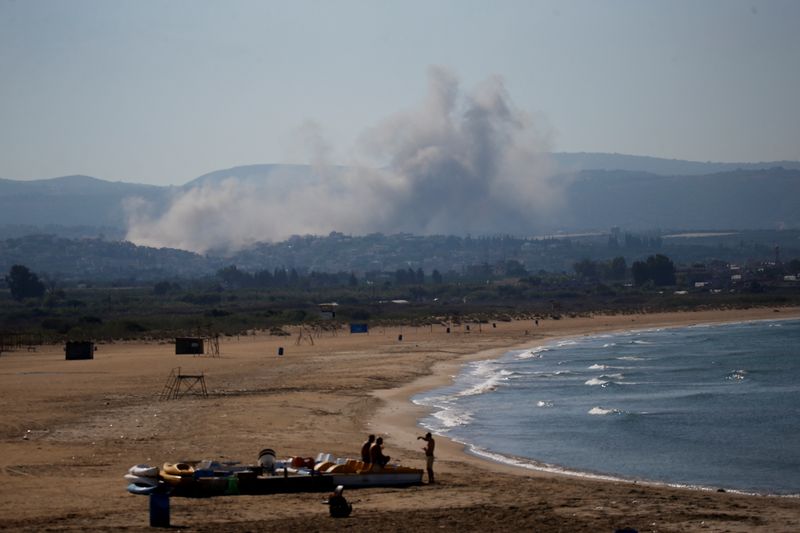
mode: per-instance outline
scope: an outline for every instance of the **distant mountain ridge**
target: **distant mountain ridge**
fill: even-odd
[[[644,172],[667,176],[679,176],[700,175],[740,170],[755,170],[781,167],[787,169],[800,170],[800,161],[778,161],[753,163],[747,162],[702,162],[634,155],[601,153],[562,153],[551,153],[553,158],[562,172],[575,172],[585,170],[618,170],[634,172]]]
[[[800,227],[800,161],[754,163],[706,163],[617,154],[553,153],[563,177],[565,208],[551,223],[549,230],[577,231],[603,229],[615,226],[633,229],[767,229],[783,227]],[[168,187],[109,181],[81,175],[28,181],[0,179],[0,238],[19,235],[21,228],[48,228],[48,233],[59,227],[95,227],[109,235],[109,229],[124,233],[126,224],[125,204],[133,198],[142,198],[157,212],[166,208],[176,196],[194,187],[219,185],[228,177],[260,186],[267,185],[271,194],[281,195],[293,187],[318,181],[320,177],[313,167],[306,165],[261,164],[236,167],[211,172],[179,186]],[[347,170],[343,166],[324,169],[328,176]],[[530,234],[529,228],[520,228],[520,235]]]
[[[164,203],[170,195],[173,188],[120,182],[111,182],[85,175],[75,175],[47,179],[24,181],[0,179],[0,225],[39,226],[53,225],[72,226],[86,226],[122,228],[126,222],[123,204],[126,198],[138,197],[160,204]]]
[[[258,183],[268,179],[271,185],[277,186],[296,182],[303,184],[315,181],[318,177],[312,166],[296,164],[253,164],[214,171],[200,176],[182,185],[180,189],[188,189],[199,186],[217,184],[227,178],[233,177],[242,181]],[[335,170],[344,167],[330,167]]]
[[[635,230],[664,229],[672,228],[682,230],[702,228],[711,230],[800,228],[800,170],[788,170],[784,168],[740,170],[693,176],[664,176],[639,172],[593,170],[580,172],[566,191],[566,208],[562,223],[574,229],[607,229],[614,226]]]

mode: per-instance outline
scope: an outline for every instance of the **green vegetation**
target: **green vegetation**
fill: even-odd
[[[372,325],[389,324],[419,325],[501,321],[515,318],[554,317],[604,312],[621,313],[763,306],[800,305],[800,283],[785,280],[787,273],[800,271],[800,261],[792,260],[785,265],[759,264],[745,270],[722,263],[698,264],[677,268],[667,256],[655,254],[626,268],[623,257],[597,262],[586,259],[575,264],[575,274],[542,272],[532,276],[519,265],[510,265],[520,277],[508,275],[507,269],[478,268],[469,276],[444,278],[437,272],[426,274],[420,270],[404,269],[378,275],[299,273],[282,269],[249,273],[232,266],[224,267],[214,276],[199,280],[163,280],[148,286],[43,288],[41,293],[18,298],[10,288],[0,291],[0,335],[27,335],[47,342],[74,339],[160,339],[183,335],[238,335],[260,330],[281,334],[283,326],[297,324],[324,327],[340,327],[352,321],[369,321]],[[39,279],[28,269],[17,264],[5,279]],[[318,304],[337,301],[335,318],[323,317]]]
[[[25,298],[32,298],[41,297],[45,291],[45,287],[36,274],[32,273],[28,268],[22,265],[13,265],[5,279],[7,285],[11,294],[12,298],[19,301]]]

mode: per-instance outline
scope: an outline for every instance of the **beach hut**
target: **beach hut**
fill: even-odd
[[[68,341],[65,346],[65,360],[88,360],[93,358],[95,347],[93,342],[83,341]]]
[[[199,337],[179,337],[175,339],[175,353],[178,355],[200,355],[204,354],[204,339]]]
[[[319,312],[322,319],[326,320],[330,320],[336,318],[336,311],[338,307],[338,303],[334,302],[327,302],[318,304]]]

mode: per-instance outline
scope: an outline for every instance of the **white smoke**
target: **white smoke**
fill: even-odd
[[[548,139],[537,131],[530,115],[514,108],[500,78],[492,78],[468,94],[462,94],[456,76],[442,68],[430,68],[428,97],[415,109],[393,115],[367,131],[356,149],[371,164],[329,165],[326,160],[331,150],[315,123],[307,123],[301,130],[313,157],[308,179],[271,174],[261,182],[233,177],[201,185],[177,195],[164,213],[154,216],[151,209],[136,203],[129,204],[129,240],[138,244],[178,248],[201,252],[211,249],[234,251],[254,242],[281,240],[295,234],[326,234],[333,230],[354,234],[408,232],[418,234],[527,234],[559,204],[559,188],[551,176]]]

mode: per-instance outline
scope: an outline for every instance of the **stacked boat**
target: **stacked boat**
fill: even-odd
[[[178,496],[201,497],[242,494],[261,494],[299,492],[322,492],[331,491],[340,484],[347,488],[389,486],[407,486],[421,483],[423,470],[392,464],[382,468],[349,458],[338,458],[326,453],[321,453],[315,458],[294,456],[283,460],[276,459],[274,450],[266,449],[261,451],[257,465],[244,465],[229,462],[221,463],[213,460],[165,463],[160,467],[145,465],[134,465],[124,477],[129,482],[128,491],[134,494],[151,494],[162,491]]]
[[[423,471],[415,468],[405,467],[395,464],[388,464],[381,468],[376,465],[366,464],[360,460],[336,458],[328,454],[319,454],[316,459],[314,470],[319,474],[332,477],[334,486],[342,485],[347,488],[352,487],[397,486],[413,485],[421,483]]]
[[[142,464],[132,466],[123,477],[128,481],[128,491],[134,494],[140,494],[145,495],[154,493],[162,483],[159,478],[159,468],[147,465]]]

